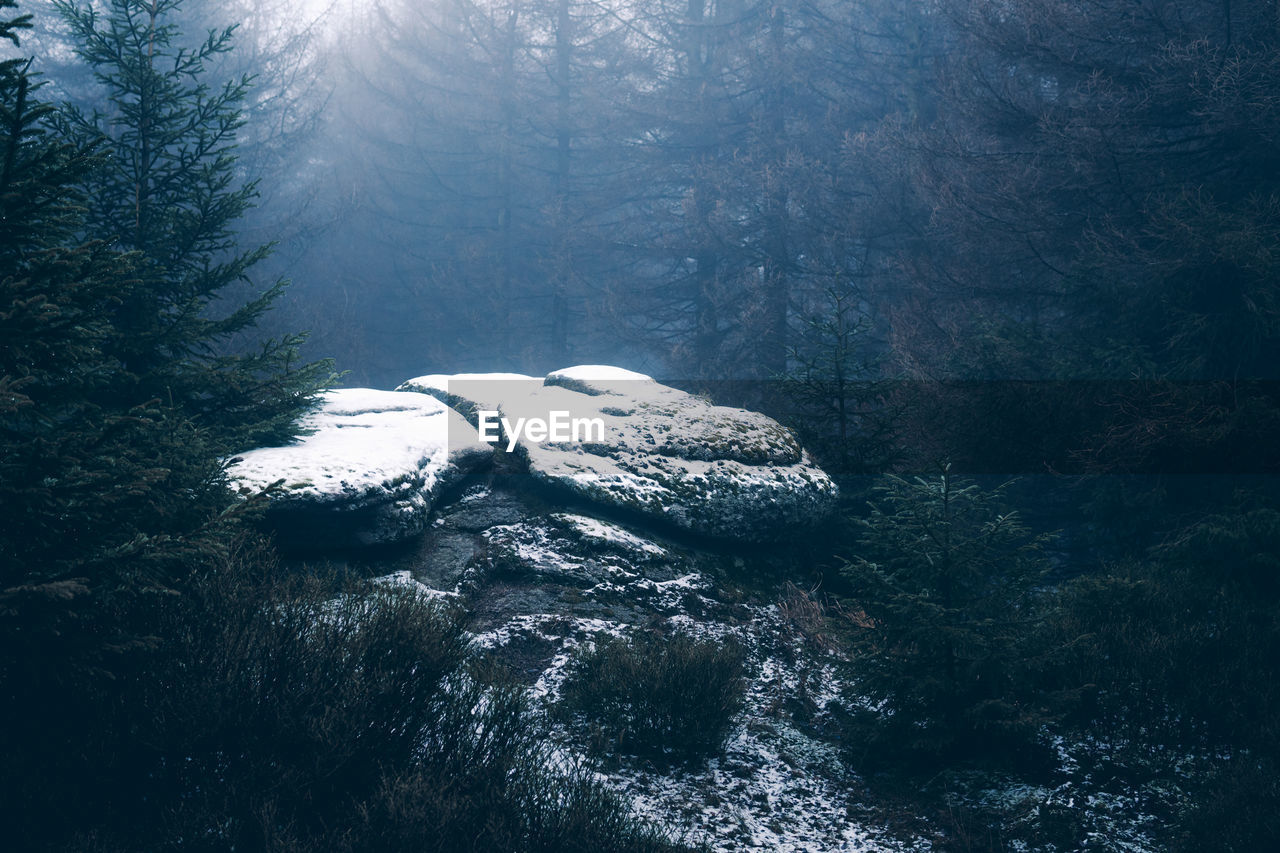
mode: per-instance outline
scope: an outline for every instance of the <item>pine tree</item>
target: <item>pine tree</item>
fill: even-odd
[[[130,296],[136,284],[132,259],[98,242],[77,244],[82,196],[74,187],[96,165],[92,153],[60,140],[52,126],[55,109],[39,101],[27,61],[16,59],[0,63],[0,152],[4,156],[0,182],[0,504],[0,610],[3,614],[6,656],[0,677],[7,679],[33,648],[50,641],[73,645],[86,637],[67,629],[81,598],[89,593],[96,566],[125,549],[135,525],[120,526],[118,506],[138,500],[161,475],[158,461],[142,461],[130,450],[154,425],[142,412],[108,411],[90,400],[108,394],[120,368],[105,352],[114,337],[108,318],[113,305]],[[29,24],[25,16],[1,24],[0,34],[17,44],[17,30]],[[14,8],[13,0],[0,0],[0,9]]]
[[[855,550],[858,555],[842,569],[855,591],[849,609],[855,616],[856,680],[861,690],[889,711],[886,742],[936,755],[993,744],[1006,734],[1024,733],[1040,719],[1041,710],[1025,702],[1019,675],[1032,656],[1032,627],[1042,615],[1039,590],[1049,564],[1042,552],[1047,538],[1033,535],[1014,512],[1003,509],[1003,486],[989,491],[956,477],[946,465],[936,476],[910,481],[890,475],[877,489]]]
[[[101,230],[106,178],[121,160],[110,139],[75,137],[64,112],[42,101],[25,59],[0,63],[0,762],[6,769],[0,788],[0,835],[18,846],[49,832],[52,804],[76,801],[88,826],[104,781],[126,753],[127,730],[118,726],[131,681],[162,641],[153,612],[156,602],[173,597],[192,574],[226,557],[241,511],[227,486],[222,456],[235,445],[279,434],[316,388],[320,367],[268,372],[289,349],[276,346],[246,360],[215,355],[213,345],[265,307],[265,298],[221,322],[200,318],[214,291],[200,288],[244,267],[244,255],[218,263],[216,253],[232,250],[228,219],[213,237],[202,225],[241,204],[238,196],[225,198],[233,164],[229,148],[213,163],[188,163],[192,202],[184,207],[172,193],[155,214],[175,226],[142,245]],[[185,158],[213,134],[196,121],[209,112],[190,112]],[[0,36],[15,42],[29,20],[21,16],[0,23]],[[182,170],[173,170],[170,188],[182,185]],[[14,8],[13,0],[0,0],[0,11]]]
[[[214,346],[264,311],[278,287],[219,321],[201,316],[218,289],[236,280],[264,250],[235,254],[230,216],[250,201],[251,190],[232,190],[234,102],[207,98],[205,87],[137,78],[150,97],[164,91],[189,100],[169,113],[161,147],[150,146],[156,202],[135,204],[136,222],[156,220],[123,240],[106,219],[127,156],[117,139],[74,134],[63,112],[39,101],[26,60],[9,60],[0,67],[0,155],[0,439],[3,443],[0,527],[0,591],[17,649],[47,641],[68,645],[67,654],[50,654],[73,670],[106,666],[101,655],[131,646],[130,632],[107,611],[149,589],[170,590],[202,554],[214,553],[230,502],[220,457],[253,442],[287,436],[293,420],[318,387],[323,364],[288,369],[296,338],[268,345],[257,355],[245,358],[215,354]],[[136,115],[146,133],[122,132],[121,139],[142,140],[161,128],[117,99],[120,116]],[[7,22],[1,35],[16,42],[27,16]],[[185,76],[200,70],[178,50]],[[128,20],[120,19],[110,31],[122,39]],[[21,667],[28,656],[15,652],[8,663]],[[85,10],[81,23],[96,26],[97,17]],[[94,601],[86,612],[78,610],[82,596]]]
[[[311,404],[328,375],[328,363],[296,365],[301,334],[265,342],[258,352],[248,355],[227,355],[229,345],[251,328],[282,292],[287,282],[279,280],[243,304],[235,304],[236,292],[249,282],[250,269],[270,253],[270,245],[243,250],[236,245],[235,224],[257,197],[256,184],[236,182],[236,142],[252,78],[244,76],[215,87],[204,81],[205,68],[231,49],[235,27],[209,32],[202,41],[187,45],[176,23],[183,0],[113,0],[102,7],[61,0],[54,4],[70,26],[81,58],[93,68],[107,109],[89,114],[73,111],[71,125],[81,140],[102,146],[105,165],[91,176],[87,232],[114,238],[119,248],[138,252],[141,286],[115,310],[114,323],[123,331],[117,356],[138,382],[133,394],[141,400],[155,399],[192,417],[226,453],[290,437],[297,414]]]
[[[0,797],[5,839],[22,848],[25,835],[49,817],[41,805],[72,796],[84,777],[83,757],[98,754],[96,733],[108,686],[129,664],[132,654],[152,644],[151,631],[127,615],[153,592],[167,589],[198,555],[216,549],[222,509],[228,502],[220,462],[191,423],[153,405],[134,405],[127,392],[135,383],[115,356],[123,334],[111,321],[118,307],[139,293],[138,258],[98,241],[82,242],[84,195],[78,188],[100,163],[94,151],[68,142],[58,134],[56,109],[41,102],[26,59],[0,63],[0,399],[0,762],[6,767]],[[14,42],[27,21],[19,17],[0,24],[0,34]],[[12,0],[0,0],[0,9],[13,9]]]
[[[885,470],[895,454],[893,422],[899,413],[889,399],[890,383],[878,378],[879,364],[868,342],[871,333],[870,322],[859,305],[856,292],[837,284],[829,288],[819,310],[807,317],[788,350],[789,369],[780,377],[784,393],[793,410],[792,421],[805,440],[805,446],[817,454],[826,468],[843,473],[867,473]]]

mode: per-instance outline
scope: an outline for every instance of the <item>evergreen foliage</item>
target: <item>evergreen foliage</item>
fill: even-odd
[[[113,600],[145,589],[166,587],[191,553],[200,550],[224,503],[220,465],[201,433],[179,415],[122,392],[123,366],[110,354],[123,335],[110,319],[115,308],[138,291],[137,256],[123,254],[101,242],[80,242],[82,192],[78,186],[99,164],[92,152],[62,140],[53,124],[54,109],[40,102],[24,61],[4,62],[2,73],[4,171],[0,179],[0,384],[0,427],[3,511],[0,515],[1,591],[4,618],[6,686],[66,682],[82,666],[105,666],[102,655],[127,648],[132,641],[108,615]],[[41,708],[5,703],[15,713],[40,715]],[[91,593],[99,600],[90,608],[85,602]]]
[[[1191,749],[1245,747],[1273,757],[1280,744],[1280,731],[1274,723],[1280,710],[1280,672],[1280,588],[1277,584],[1276,554],[1280,552],[1280,514],[1267,496],[1243,489],[1224,510],[1212,512],[1177,530],[1143,556],[1068,584],[1062,613],[1054,626],[1062,638],[1075,640],[1060,660],[1067,669],[1060,677],[1098,685],[1094,725],[1134,738],[1138,728]]]
[[[852,588],[852,647],[857,654],[852,676],[861,690],[881,707],[886,733],[878,736],[885,746],[933,755],[974,754],[1029,735],[1044,718],[1043,709],[1027,700],[1023,682],[1028,662],[1034,657],[1033,630],[1044,611],[1040,588],[1049,565],[1042,551],[1048,539],[1035,535],[1003,504],[1002,487],[986,490],[952,475],[947,465],[936,476],[911,480],[890,476],[878,487],[853,549],[856,555],[842,569]]]
[[[158,400],[194,419],[227,453],[290,438],[297,414],[311,404],[328,375],[328,363],[297,364],[301,334],[268,341],[252,355],[226,354],[227,345],[259,320],[286,287],[281,279],[242,305],[233,303],[239,285],[248,283],[250,270],[270,253],[269,245],[242,250],[236,244],[235,224],[257,197],[256,184],[237,182],[236,135],[243,125],[242,108],[253,80],[247,75],[214,87],[204,79],[206,67],[231,49],[235,27],[209,32],[203,40],[188,46],[176,23],[183,0],[113,0],[101,7],[57,0],[55,6],[70,26],[79,56],[93,69],[106,110],[86,114],[72,109],[68,128],[87,144],[101,146],[104,167],[91,174],[85,224],[86,232],[111,238],[119,248],[138,252],[139,287],[121,301],[112,318],[122,334],[113,352],[134,379],[131,398]]]
[[[0,503],[0,724],[6,770],[3,795],[6,810],[19,815],[76,772],[98,709],[93,699],[130,656],[154,641],[150,628],[132,623],[125,613],[147,593],[168,589],[193,555],[215,547],[220,512],[226,504],[219,463],[190,422],[121,392],[122,365],[110,354],[122,335],[110,319],[115,308],[137,291],[137,259],[96,241],[81,242],[83,183],[99,163],[93,152],[63,140],[55,126],[56,110],[40,101],[25,60],[9,60],[0,66],[3,172],[0,176]],[[14,40],[24,18],[7,22],[3,34]]]
[[[358,35],[362,74],[337,92],[360,130],[304,159],[329,231],[298,226],[298,257],[331,279],[329,296],[304,307],[364,360],[379,345],[395,349],[359,366],[387,380],[423,354],[490,367],[494,339],[512,368],[574,353],[646,358],[695,375],[784,376],[808,447],[847,473],[950,457],[961,470],[1104,472],[1071,485],[1072,507],[1036,490],[986,491],[953,475],[885,480],[846,548],[844,625],[860,702],[852,750],[959,760],[998,752],[1047,725],[1069,745],[1106,743],[1120,775],[1153,772],[1177,744],[1210,772],[1175,782],[1200,800],[1166,841],[1191,849],[1260,849],[1276,834],[1280,520],[1270,483],[1233,497],[1234,481],[1172,474],[1277,471],[1280,232],[1280,30],[1272,1],[1127,3],[670,0],[640,4],[548,0],[425,4],[384,0]],[[298,335],[232,354],[282,292],[277,280],[250,298],[270,247],[239,248],[236,234],[259,189],[241,173],[244,127],[252,77],[208,83],[229,62],[235,27],[185,36],[180,23],[225,15],[178,0],[54,0],[100,99],[79,113],[50,106],[24,59],[0,62],[0,760],[0,836],[16,846],[129,849],[195,845],[308,849],[488,849],[665,848],[634,825],[583,768],[548,771],[517,690],[489,684],[463,659],[451,618],[406,596],[318,582],[274,583],[268,555],[230,548],[239,531],[219,459],[252,445],[288,439],[328,368],[297,363]],[[741,698],[741,650],[635,637],[606,643],[576,659],[564,697],[605,749],[695,758],[715,751]],[[1019,519],[1043,515],[1065,525],[1061,591],[1046,578],[1045,544]],[[828,538],[815,537],[789,554],[799,572],[826,558]],[[0,0],[0,37],[16,44],[31,22]],[[299,93],[278,65],[258,64],[282,98]],[[83,69],[62,65],[66,90],[88,98]],[[1051,838],[1063,806],[1036,816]],[[1001,836],[997,815],[974,836]],[[884,389],[883,373],[913,380]]]
[[[6,601],[56,600],[41,631],[27,624],[15,649],[46,635],[118,650],[130,644],[99,623],[114,605],[147,590],[169,590],[200,556],[218,551],[230,502],[219,458],[249,441],[284,436],[293,418],[315,397],[324,365],[288,368],[292,343],[249,358],[214,355],[213,343],[252,321],[271,301],[267,295],[217,322],[199,316],[217,289],[239,277],[261,250],[218,261],[232,246],[231,220],[250,199],[245,190],[231,190],[237,86],[211,102],[198,82],[184,88],[164,87],[142,65],[121,68],[112,80],[131,81],[148,95],[147,111],[119,101],[120,144],[106,137],[70,139],[60,111],[40,101],[24,60],[3,64],[3,173],[0,177],[3,301],[0,305],[4,500],[0,529]],[[131,238],[102,242],[111,200],[124,192],[119,170],[130,144],[164,166],[163,173],[136,168],[137,223]],[[61,625],[73,602],[92,592],[98,600],[74,632]],[[179,51],[182,62],[169,83],[197,75],[201,66]],[[7,611],[20,621],[34,618],[44,605],[13,604]],[[157,110],[170,117],[159,146],[146,141],[160,132],[150,115]],[[133,17],[114,20],[111,32],[120,39]],[[10,39],[29,22],[21,17],[5,25]],[[86,10],[82,21],[85,37],[98,19]],[[160,27],[156,44],[163,46],[170,30]],[[173,4],[154,4],[152,11],[172,10]],[[157,188],[144,204],[143,188]],[[179,101],[166,107],[156,98]]]
[[[788,354],[789,368],[782,377],[782,391],[794,408],[790,420],[809,450],[815,453],[829,471],[844,473],[870,473],[884,471],[896,456],[894,420],[901,413],[890,400],[891,385],[877,376],[879,363],[867,353],[870,322],[856,304],[856,293],[836,287],[828,290],[821,311],[807,318]]]
[[[7,766],[0,798],[15,838],[48,827],[51,804],[81,801],[94,777],[86,765],[102,760],[108,708],[122,699],[127,674],[166,640],[152,614],[153,601],[179,593],[192,573],[224,556],[238,520],[252,504],[237,503],[227,487],[221,458],[247,441],[279,436],[317,391],[323,365],[292,370],[278,360],[289,347],[246,359],[213,354],[213,343],[258,315],[269,301],[258,300],[226,322],[200,318],[219,281],[231,281],[215,254],[231,248],[230,216],[244,200],[228,189],[234,158],[226,146],[212,164],[190,154],[227,126],[227,118],[194,106],[167,143],[188,157],[166,173],[163,216],[188,224],[143,242],[117,239],[93,208],[120,156],[107,139],[69,134],[65,112],[42,101],[27,59],[0,64],[0,507],[0,759]],[[29,22],[25,16],[7,19],[0,34],[14,42]],[[208,232],[204,221],[219,221],[219,231]]]

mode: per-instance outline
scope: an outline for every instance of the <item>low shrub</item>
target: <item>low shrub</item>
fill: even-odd
[[[110,695],[94,698],[101,712],[81,739],[94,747],[74,761],[59,754],[60,744],[34,741],[25,745],[30,765],[45,754],[66,771],[66,785],[50,778],[39,799],[29,795],[18,849],[129,851],[162,849],[298,851],[672,851],[684,849],[632,817],[626,804],[584,768],[551,762],[542,719],[530,711],[525,691],[482,670],[470,652],[456,610],[408,587],[283,573],[266,552],[252,548],[193,579],[183,595],[159,598],[149,619],[160,640],[137,669],[122,676]]]
[[[560,707],[563,714],[588,724],[594,749],[680,761],[692,760],[717,753],[722,748],[734,717],[743,704],[746,651],[737,639],[700,639],[681,633],[670,636],[646,632],[622,638],[610,637],[579,651],[570,663]]]
[[[1241,753],[1226,761],[1205,781],[1193,806],[1179,816],[1171,849],[1180,853],[1194,853],[1198,851],[1228,851],[1232,853],[1272,849],[1280,835],[1280,772],[1274,760]]]

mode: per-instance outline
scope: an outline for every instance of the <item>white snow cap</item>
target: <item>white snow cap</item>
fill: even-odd
[[[808,457],[789,431],[763,414],[714,405],[701,398],[661,384],[642,373],[606,365],[581,365],[551,372],[540,384],[512,374],[472,374],[421,377],[402,384],[400,390],[430,393],[473,419],[482,412],[496,412],[512,424],[548,418],[554,413],[600,424],[602,433],[584,439],[542,441],[515,433],[501,436],[533,478],[561,487],[590,501],[646,515],[687,530],[734,539],[768,539],[794,535],[794,528],[819,520],[835,507],[836,486]]]
[[[255,449],[242,454],[229,469],[229,475],[240,487],[257,490],[284,478],[286,491],[320,501],[381,491],[391,482],[409,473],[434,478],[433,467],[444,463],[448,447],[449,409],[430,395],[408,394],[362,388],[332,390],[325,393],[320,408],[304,417],[299,425],[312,433],[287,446]]]
[[[543,382],[549,386],[559,386],[590,395],[609,394],[635,394],[638,383],[654,383],[653,377],[622,368],[606,365],[579,365],[550,372]]]
[[[492,447],[477,440],[474,431],[462,416],[431,396],[361,388],[330,390],[323,395],[320,407],[302,418],[298,426],[312,432],[287,446],[254,449],[238,455],[227,469],[229,478],[242,493],[257,492],[282,479],[284,488],[274,496],[273,507],[328,507],[344,511],[370,510],[373,519],[359,537],[364,543],[393,541],[420,532],[429,509],[443,488],[492,454]]]
[[[431,374],[413,378],[399,385],[396,391],[419,391],[423,393],[434,391],[448,392],[450,383],[466,385],[479,381],[522,381],[541,382],[542,380],[537,377],[516,373],[497,373],[488,373]]]

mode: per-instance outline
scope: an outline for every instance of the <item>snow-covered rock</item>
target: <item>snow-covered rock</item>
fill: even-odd
[[[594,588],[599,584],[626,585],[637,581],[672,580],[678,567],[683,568],[681,558],[652,542],[609,522],[570,513],[552,513],[545,516],[532,516],[518,523],[492,526],[483,532],[483,556],[474,563],[466,579],[468,587],[480,584],[497,574],[509,577],[536,578],[567,584]]]
[[[624,387],[634,382],[653,383],[653,379],[647,375],[621,368],[604,365],[580,365],[555,371],[547,375],[544,381],[546,385],[559,386],[591,395],[610,393],[620,387]]]
[[[505,421],[501,429],[504,449],[509,441],[533,478],[562,488],[592,502],[628,511],[695,533],[721,538],[762,541],[793,535],[796,528],[821,520],[834,507],[837,491],[831,479],[812,462],[789,431],[770,418],[754,412],[715,405],[699,397],[665,386],[642,374],[604,365],[586,365],[553,372],[541,382],[518,374],[483,374],[435,375],[409,380],[397,390],[430,393],[474,420],[480,411],[497,411]],[[522,420],[549,422],[556,413],[585,426],[568,440],[534,440],[517,429]]]
[[[311,432],[289,446],[255,449],[239,455],[228,468],[229,477],[242,494],[255,493],[280,480],[283,487],[272,495],[270,510],[285,541],[296,538],[295,544],[326,546],[385,544],[413,536],[423,531],[429,511],[443,489],[492,456],[492,446],[476,441],[476,432],[461,415],[431,396],[359,388],[328,391],[320,407],[300,421],[303,429]]]
[[[401,384],[396,390],[423,393],[434,397],[473,420],[477,409],[497,409],[503,390],[524,385],[540,385],[542,380],[536,377],[515,373],[461,373],[457,374],[433,374],[417,377]],[[451,393],[451,385],[457,389],[459,393]]]

